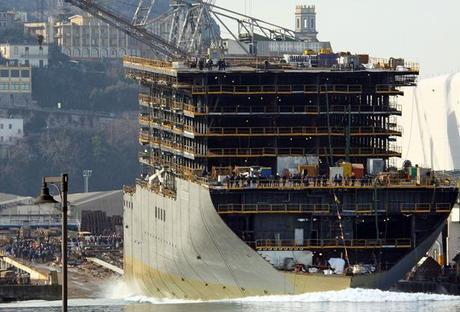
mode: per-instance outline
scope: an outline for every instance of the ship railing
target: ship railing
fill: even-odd
[[[176,194],[175,190],[170,188],[166,185],[158,182],[148,183],[148,181],[141,179],[137,178],[139,179],[136,179],[136,185],[138,185],[143,188],[146,189],[150,190],[158,194],[161,194],[168,197],[175,198]]]
[[[304,212],[313,213],[326,213],[326,214],[330,212],[330,204],[222,204],[217,206],[218,212],[222,214],[245,213],[306,213]]]
[[[393,85],[389,84],[377,84],[375,87],[375,92],[378,94],[391,94],[395,95],[400,94],[403,92],[399,90]]]
[[[320,88],[320,93],[362,93],[362,86],[360,85],[321,85]]]
[[[172,68],[172,63],[158,60],[156,60],[149,58],[145,58],[133,56],[124,56],[123,58],[123,62],[126,63],[132,63],[132,64],[145,66],[157,68]]]
[[[400,206],[400,211],[403,213],[425,213],[434,211],[438,213],[450,213],[452,206],[450,203],[401,203]]]
[[[280,178],[278,179],[272,177],[268,178],[263,177],[255,178],[243,178],[236,176],[227,176],[220,182],[210,179],[207,180],[211,188],[233,190],[256,189],[281,189],[298,190],[323,188],[327,189],[334,188],[378,188],[383,186],[390,188],[419,188],[434,187],[433,183],[428,180],[423,183],[418,183],[414,180],[410,181],[400,178],[392,178],[383,184],[375,186],[372,178],[366,177],[357,178],[353,179],[349,177],[344,178],[341,182],[331,180],[330,178],[312,177],[305,178],[299,177]],[[415,210],[414,204],[408,203],[401,209],[410,211]],[[368,210],[367,203],[364,203],[362,208],[363,212]],[[419,210],[423,210],[426,205],[420,204]],[[439,210],[446,209],[444,204],[439,206]]]
[[[432,204],[430,203],[401,203],[400,206],[400,211],[403,213],[424,213],[431,212],[432,208]]]
[[[142,115],[140,113],[139,118],[139,123],[142,125],[149,126],[150,124],[150,118],[148,116]]]
[[[219,85],[197,86],[192,86],[192,94],[196,95],[213,94],[233,94],[237,95],[246,94],[281,94],[304,93],[308,94],[327,93],[337,93],[358,94],[362,93],[362,85],[344,85],[340,84],[341,85],[268,85]]]
[[[254,214],[301,213],[323,213],[327,214],[333,212],[337,209],[344,213],[360,215],[370,215],[376,213],[373,203],[362,203],[345,205],[319,204],[303,204],[299,203],[273,204],[264,203],[252,204],[220,204],[216,206],[218,214]],[[447,203],[428,204],[424,203],[405,203],[400,205],[400,209],[401,213],[428,213],[432,212],[432,207],[436,207],[436,212],[450,212],[451,208],[451,204]],[[383,213],[388,212],[387,208],[378,206],[377,209],[377,213]],[[389,209],[397,209],[397,206],[392,205]]]
[[[139,135],[139,141],[140,143],[146,145],[144,144],[149,144],[150,140],[150,135],[148,133],[144,132],[140,132]]]
[[[177,110],[182,110],[197,114],[202,113],[207,113],[205,106],[201,109],[194,105],[180,101],[168,100],[145,94],[139,94],[139,101],[141,105],[148,106],[152,105],[165,107]]]
[[[452,205],[449,203],[436,203],[435,206],[436,212],[443,213],[450,213],[451,211]]]
[[[334,249],[339,248],[362,249],[387,248],[412,248],[411,239],[407,238],[397,238],[395,239],[317,239],[306,239],[302,240],[290,239],[282,239],[278,240],[274,239],[263,239],[255,240],[255,245],[257,250],[295,250],[318,249]]]
[[[291,105],[271,107],[265,106],[244,106],[236,105],[234,106],[222,106],[215,108],[209,109],[208,114],[220,114],[243,113],[296,113],[319,114],[319,105]]]
[[[214,127],[212,128],[208,128],[206,133],[199,132],[195,134],[212,135],[291,135],[295,134],[302,135],[334,135],[343,136],[346,130],[345,127],[283,127],[276,128],[270,127],[246,127],[242,128],[230,127]],[[351,135],[373,135],[377,134],[392,135],[400,135],[402,128],[396,127],[390,129],[367,127],[351,127]],[[196,130],[192,128],[192,130]]]
[[[307,154],[316,154],[322,156],[332,154],[339,156],[346,155],[347,153],[347,149],[343,148],[335,148],[326,151],[322,150],[313,151],[309,148],[210,148],[208,151],[208,157],[228,156],[235,157],[258,157],[260,156],[273,157],[281,155],[296,155],[303,156]],[[370,148],[353,148],[349,149],[349,155],[377,156],[379,155],[392,156],[398,156],[401,154],[399,146],[392,146],[389,150],[384,149]]]

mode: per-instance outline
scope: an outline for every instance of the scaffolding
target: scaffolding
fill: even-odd
[[[139,141],[144,149],[139,157],[147,174],[167,163],[168,169],[172,175],[194,179],[193,175],[206,176],[216,167],[258,166],[269,167],[273,174],[283,168],[277,168],[279,157],[317,157],[320,163],[330,166],[341,160],[366,165],[367,158],[381,158],[388,162],[390,158],[401,157],[401,148],[395,144],[395,138],[401,136],[403,130],[394,119],[402,113],[396,97],[403,94],[399,87],[405,75],[412,77],[415,73],[409,69],[405,71],[387,69],[358,71],[321,69],[288,68],[282,64],[275,70],[260,70],[257,65],[251,68],[250,60],[246,60],[243,66],[237,62],[225,70],[199,69],[184,65],[127,56],[124,61],[128,76],[139,80],[141,88],[139,98],[140,109],[139,120],[140,129]]]

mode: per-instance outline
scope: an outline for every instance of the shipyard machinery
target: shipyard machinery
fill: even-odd
[[[156,17],[152,17],[152,10],[155,4],[155,0],[139,0],[132,19],[114,10],[104,0],[65,0],[88,13],[117,28],[150,47],[157,57],[170,60],[201,56],[207,54],[209,48],[218,51],[223,51],[222,38],[220,33],[221,27],[236,41],[247,55],[254,55],[257,50],[252,48],[257,38],[264,38],[264,40],[288,40],[297,41],[294,31],[254,17],[240,13],[215,5],[215,0],[172,0],[169,10]],[[228,25],[237,25],[237,32],[233,31]],[[250,45],[245,45],[240,42],[245,42]]]

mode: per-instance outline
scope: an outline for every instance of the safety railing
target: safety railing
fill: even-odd
[[[150,126],[150,117],[148,116],[143,115],[139,115],[139,124],[143,125],[144,126]]]
[[[386,188],[397,188],[401,189],[412,188],[431,188],[436,187],[428,181],[425,183],[418,183],[415,181],[407,181],[403,179],[390,179],[387,183],[374,185],[374,180],[368,177],[358,178],[343,178],[340,182],[331,180],[325,177],[292,178],[266,179],[268,178],[251,178],[251,179],[236,177],[227,177],[221,183],[217,183],[217,181],[209,180],[210,189],[246,190],[244,189],[278,189],[295,190],[318,189],[322,188],[327,189],[362,188],[377,188],[383,186]],[[360,211],[363,213],[374,209],[368,204],[359,204],[362,206],[356,207],[345,206],[344,210]],[[450,205],[447,203],[442,203],[437,207],[437,211],[450,210]],[[406,204],[401,210],[411,212],[415,210],[414,204]],[[424,209],[421,205],[418,209]]]
[[[144,144],[149,144],[150,140],[150,136],[148,132],[140,132],[139,135],[139,141],[140,143],[146,145]]]
[[[324,214],[333,213],[337,209],[343,213],[362,215],[366,215],[375,214],[375,209],[373,203],[361,203],[344,205],[338,204],[310,204],[296,203],[274,204],[261,203],[255,204],[220,204],[216,207],[218,214],[283,214],[310,213],[317,214],[326,213]],[[402,213],[423,213],[438,212],[436,213],[450,212],[452,205],[448,203],[440,203],[431,205],[422,203],[406,203],[400,205]],[[383,213],[397,209],[397,203],[391,205],[388,207],[377,207],[377,213]],[[432,206],[436,207],[436,211],[431,210]],[[414,184],[413,187],[420,187]],[[318,186],[322,188],[327,186]]]
[[[396,239],[387,239],[383,240],[379,239],[343,239],[345,240],[337,239],[307,239],[303,240],[285,239],[278,240],[268,239],[261,239],[255,241],[256,250],[295,250],[318,249],[331,249],[340,248],[359,249],[404,248],[411,248],[411,239],[407,238],[398,238]]]
[[[394,85],[378,84],[374,87],[376,88],[375,90],[377,94],[401,94],[402,92],[394,87]]]
[[[124,56],[123,58],[123,62],[125,63],[129,63],[137,65],[153,67],[166,68],[171,69],[172,67],[172,63],[163,61],[155,60],[150,58],[146,58],[131,56]]]
[[[362,93],[362,86],[360,85],[321,85],[320,88],[320,93],[354,93],[358,94]]]
[[[450,213],[452,209],[452,204],[448,203],[436,203],[435,206],[436,212],[441,213]]]
[[[362,93],[362,85],[209,85],[207,86],[192,86],[192,94],[196,95],[213,94],[230,94],[238,95],[245,94],[281,94],[304,93],[308,94],[325,93],[344,93],[355,94]]]
[[[242,128],[228,127],[217,128],[219,127],[208,128],[207,133],[197,133],[197,134],[218,136],[241,135],[296,135],[304,136],[323,135],[330,135],[343,136],[346,130],[346,127],[283,127],[276,128],[268,127],[246,127]],[[350,134],[354,136],[359,135],[390,135],[394,136],[401,135],[400,128],[386,129],[367,127],[350,127]]]
[[[401,212],[406,213],[419,213],[434,212],[432,211],[439,213],[450,213],[450,212],[452,208],[452,204],[448,203],[401,203],[400,208]]]
[[[326,156],[330,154],[341,156],[346,156],[347,152],[351,156],[378,156],[399,157],[400,155],[399,147],[396,146],[388,150],[371,148],[352,148],[348,150],[344,148],[335,148],[325,151],[321,149],[314,151],[310,149],[300,148],[208,148],[208,156],[211,157],[227,156],[234,157],[258,157],[260,156],[273,157],[281,155],[297,155],[302,156],[313,153],[322,156]]]
[[[315,105],[281,105],[273,107],[267,106],[254,106],[250,105],[246,106],[242,105],[236,105],[234,106],[222,106],[214,108],[210,108],[208,111],[208,114],[233,114],[231,113],[240,114],[252,114],[257,113],[274,114],[283,113],[312,114],[317,115],[320,111],[319,106]]]
[[[217,206],[218,213],[223,214],[251,213],[326,213],[326,214],[330,212],[330,204],[222,204]]]

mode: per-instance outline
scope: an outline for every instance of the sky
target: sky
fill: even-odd
[[[402,57],[407,60],[420,63],[422,77],[428,77],[460,71],[460,0],[441,0],[435,1],[421,0],[270,0],[216,0],[216,4],[239,12],[248,14],[287,28],[294,29],[294,13],[296,4],[316,4],[318,38],[322,41],[331,41],[334,51],[348,51],[358,53],[367,53],[374,57],[388,58],[393,57]]]

